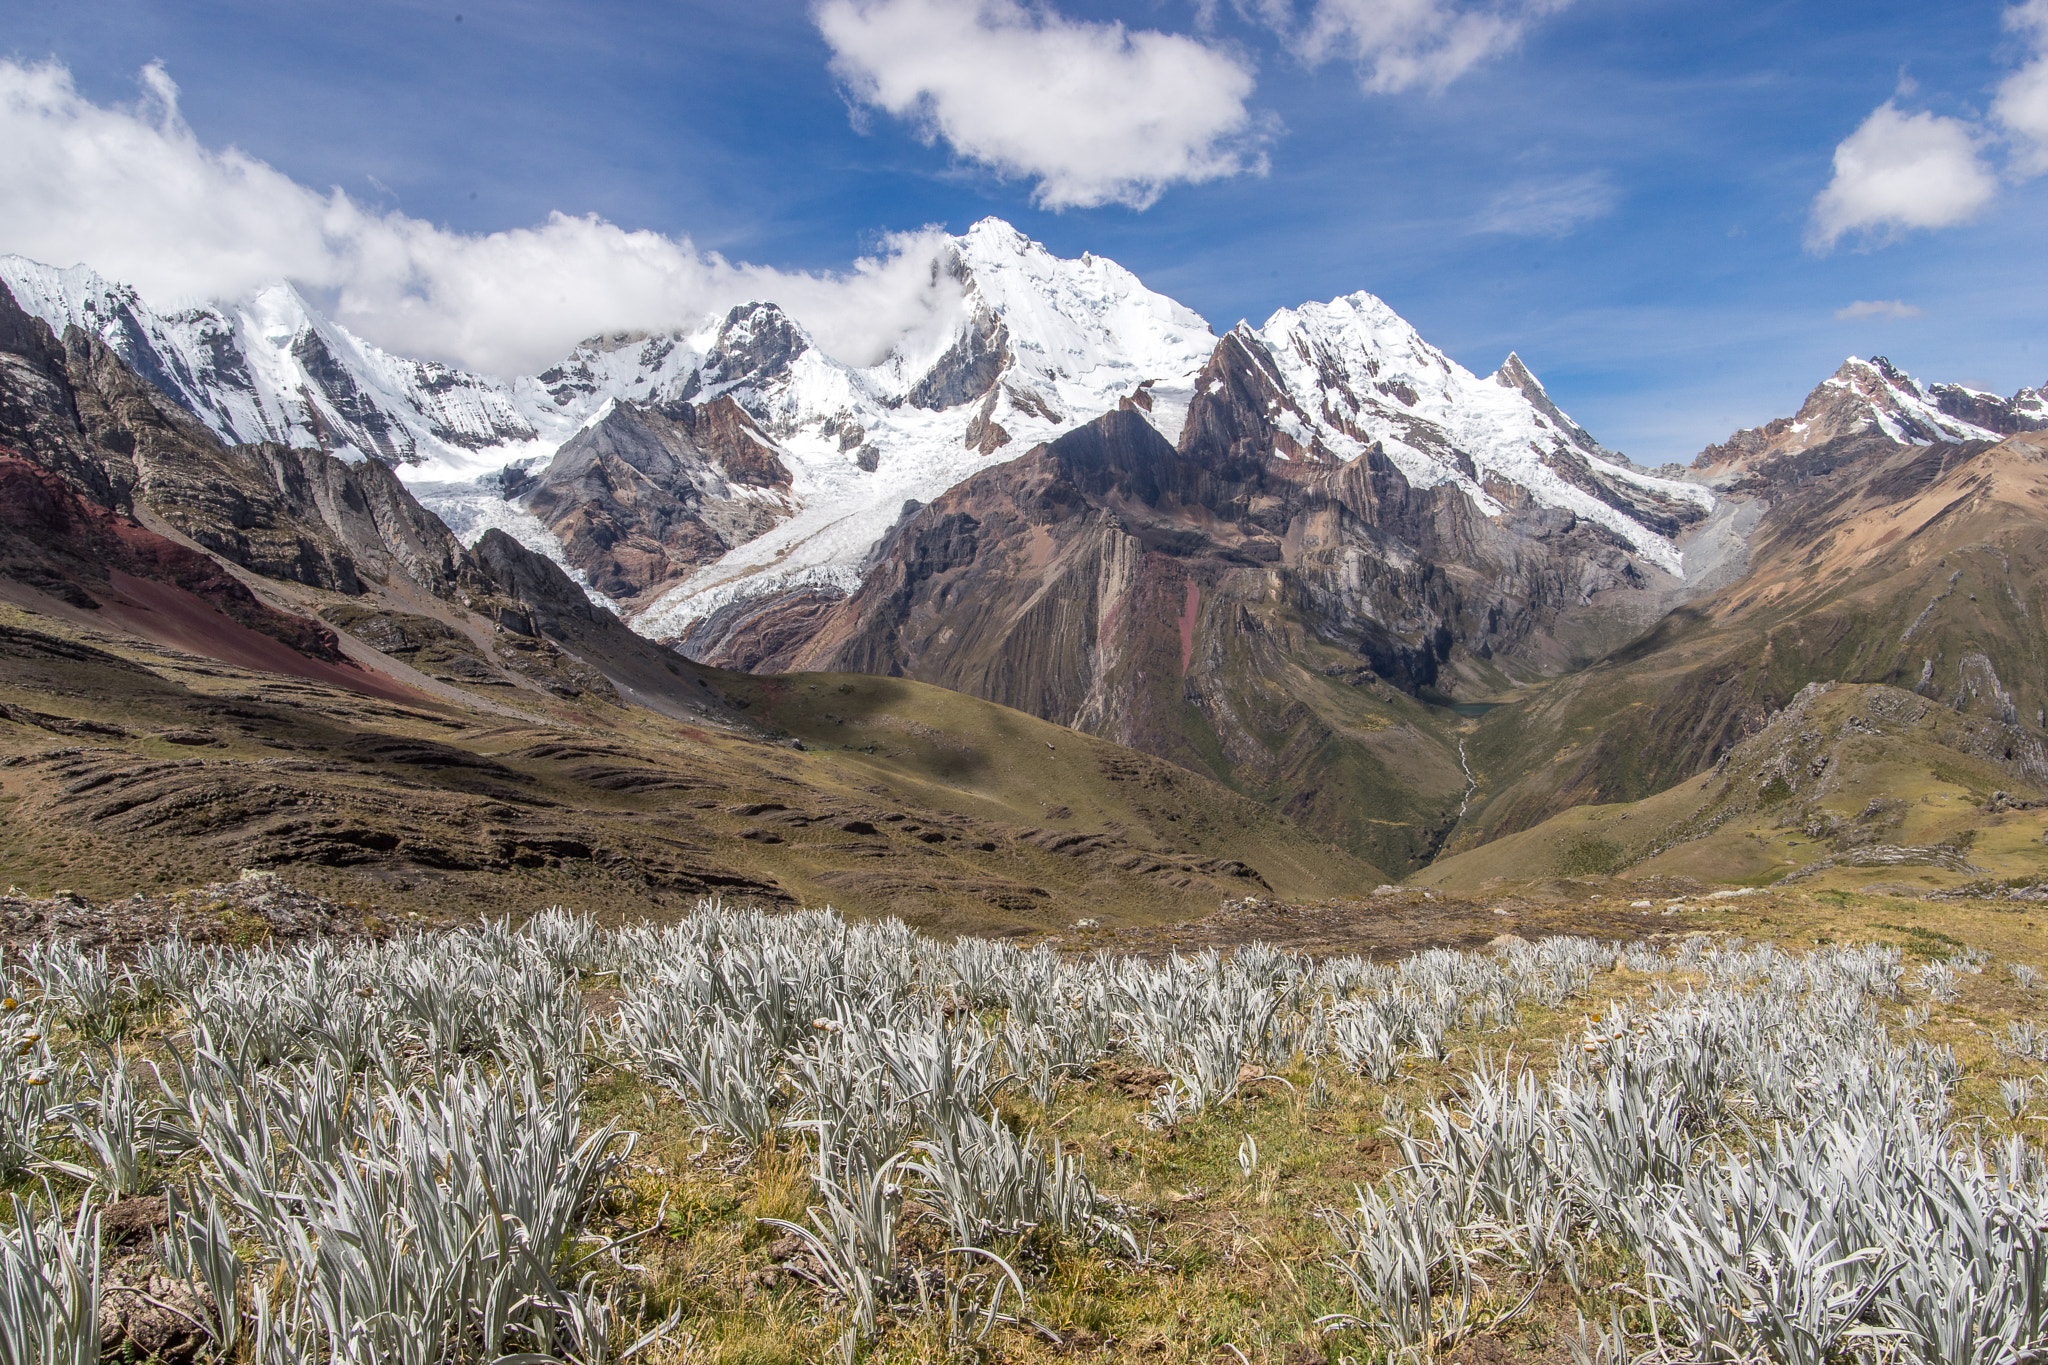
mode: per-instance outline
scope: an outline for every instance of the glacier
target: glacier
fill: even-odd
[[[695,621],[734,601],[804,586],[851,593],[871,551],[905,512],[985,469],[1130,402],[1170,441],[1177,441],[1198,380],[1221,340],[1203,318],[1105,257],[1060,258],[1001,219],[987,218],[946,241],[933,268],[950,272],[962,290],[952,333],[859,367],[827,355],[797,321],[771,302],[745,305],[666,331],[594,336],[541,374],[500,379],[390,354],[321,315],[283,282],[242,300],[162,315],[130,288],[78,265],[62,270],[14,256],[0,257],[0,276],[30,313],[91,332],[228,442],[275,441],[387,462],[467,542],[494,526],[556,559],[589,589],[545,524],[504,494],[507,470],[534,470],[619,403],[656,406],[731,397],[758,423],[790,477],[787,518],[643,600],[614,606],[644,635],[675,640]],[[1507,490],[1606,527],[1648,566],[1681,576],[1680,547],[1589,487],[1629,485],[1661,498],[1711,508],[1715,496],[1702,482],[1656,476],[1601,446],[1557,408],[1517,357],[1483,379],[1454,362],[1373,294],[1279,310],[1257,329],[1240,322],[1278,367],[1275,422],[1297,444],[1348,461],[1377,446],[1414,486],[1455,485],[1486,515],[1500,515]]]

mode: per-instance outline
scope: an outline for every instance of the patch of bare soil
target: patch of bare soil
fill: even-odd
[[[1073,952],[1101,949],[1148,958],[1211,947],[1225,949],[1254,942],[1313,956],[1399,957],[1429,948],[1479,949],[1506,935],[1532,940],[1555,935],[1578,935],[1607,940],[1634,941],[1670,935],[1690,927],[1664,914],[1660,898],[1697,894],[1697,884],[1681,879],[1610,885],[1605,878],[1540,883],[1485,897],[1469,898],[1415,888],[1384,888],[1369,897],[1296,903],[1250,898],[1226,902],[1215,914],[1167,925],[1117,928],[1078,926],[1052,941]],[[1649,908],[1631,905],[1646,898],[1654,902]]]
[[[0,947],[15,949],[37,941],[74,940],[84,949],[107,948],[115,958],[128,958],[144,945],[178,932],[195,942],[233,944],[286,941],[315,937],[363,937],[389,932],[384,922],[364,908],[301,892],[268,873],[248,872],[240,880],[156,896],[140,894],[98,905],[75,893],[61,890],[48,899],[33,898],[13,888],[0,897]]]

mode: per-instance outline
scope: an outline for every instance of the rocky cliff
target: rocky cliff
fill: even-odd
[[[684,642],[692,656],[746,669],[831,668],[913,677],[1001,702],[1178,762],[1257,795],[1386,866],[1419,866],[1456,821],[1467,786],[1450,716],[1424,703],[1554,673],[1605,638],[1594,599],[1661,578],[1606,521],[1580,516],[1495,477],[1492,515],[1471,497],[1475,462],[1419,419],[1406,426],[1410,452],[1425,446],[1460,475],[1417,486],[1378,442],[1340,453],[1307,420],[1265,342],[1243,328],[1226,336],[1197,380],[1177,445],[1166,440],[1138,400],[910,511],[870,558],[860,589],[840,604],[778,598],[698,622]],[[1599,507],[1675,535],[1705,514],[1699,503],[1646,480],[1631,486],[1567,446],[1552,463],[1606,495]],[[1318,421],[1356,444],[1371,420],[1329,398]]]
[[[773,441],[738,403],[727,395],[702,404],[679,401],[661,405],[614,404],[566,443],[536,475],[507,470],[503,496],[538,518],[561,544],[561,558],[582,572],[590,586],[628,608],[761,534],[794,512],[790,475]]]
[[[600,913],[655,914],[711,894],[902,915],[934,928],[1018,931],[1066,924],[1078,897],[1112,922],[1180,917],[1249,891],[1317,895],[1356,891],[1385,877],[1239,795],[1159,761],[937,688],[840,676],[764,681],[702,667],[633,632],[547,558],[497,528],[466,547],[381,464],[264,442],[229,446],[83,327],[57,335],[0,289],[0,859],[23,884],[80,888],[104,898],[271,868],[378,915],[500,913],[561,901]],[[663,407],[663,451],[697,461],[727,486],[773,493],[780,479],[742,411],[715,398]],[[613,444],[584,452],[583,477],[645,476]]]

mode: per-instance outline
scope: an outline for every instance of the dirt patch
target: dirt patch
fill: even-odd
[[[310,656],[229,617],[198,596],[174,584],[150,581],[116,570],[109,572],[110,592],[100,606],[107,622],[156,642],[247,668],[299,677],[396,702],[416,704],[432,700],[384,675],[367,671],[345,660],[335,663]]]
[[[74,940],[87,949],[106,947],[117,959],[130,956],[144,945],[178,932],[197,942],[241,945],[327,936],[360,937],[381,934],[387,926],[363,908],[300,892],[269,873],[251,872],[238,881],[153,897],[139,894],[98,905],[72,892],[60,891],[48,899],[31,898],[11,888],[0,900],[0,946],[12,949],[39,941]]]
[[[1255,942],[1314,956],[1397,957],[1429,948],[1478,949],[1507,934],[1530,940],[1556,935],[1582,935],[1607,940],[1635,941],[1673,932],[1675,923],[1658,908],[1631,908],[1630,903],[1652,893],[1632,886],[1597,894],[1541,887],[1493,897],[1464,898],[1406,888],[1359,899],[1293,903],[1255,899],[1228,902],[1214,915],[1169,925],[1106,929],[1079,929],[1054,940],[1060,947],[1078,951],[1107,950],[1149,958],[1208,947],[1227,948]]]

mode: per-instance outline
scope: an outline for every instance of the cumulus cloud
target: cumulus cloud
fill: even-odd
[[[63,65],[0,62],[0,249],[62,266],[80,262],[137,287],[156,308],[238,298],[283,279],[331,297],[337,320],[380,346],[502,375],[542,369],[583,338],[603,331],[680,327],[738,302],[770,298],[798,317],[828,352],[854,363],[872,363],[900,340],[951,326],[960,306],[957,285],[931,264],[942,243],[936,230],[897,236],[841,274],[800,274],[730,262],[680,239],[559,212],[538,226],[485,234],[455,233],[403,214],[364,207],[338,188],[319,193],[237,149],[206,148],[177,113],[177,87],[160,64],[143,69],[141,99],[130,107],[101,107],[80,95]]]
[[[1990,113],[2012,141],[2012,171],[2029,176],[2048,172],[2048,0],[2031,0],[2005,12],[2005,24],[2031,44],[2032,58],[2000,83]]]
[[[1603,172],[1593,172],[1562,179],[1521,182],[1495,196],[1474,223],[1475,231],[1537,237],[1563,237],[1585,223],[1612,213],[1619,199],[1611,182]]]
[[[1875,318],[1896,319],[1909,319],[1924,316],[1924,310],[1919,307],[1896,300],[1859,300],[1835,311],[1833,315],[1836,320],[1849,321]]]
[[[1947,227],[1970,220],[1995,197],[1997,178],[1980,153],[1981,133],[1964,121],[1927,112],[1906,114],[1889,100],[1874,111],[1834,152],[1834,177],[1813,203],[1810,243],[1821,250],[1831,248],[1846,234],[1860,231],[1882,235],[1904,229]]]
[[[1390,94],[1417,87],[1437,91],[1482,63],[1514,49],[1534,21],[1564,8],[1570,0],[1505,0],[1486,6],[1463,5],[1454,0],[1314,0],[1304,17],[1293,0],[1240,0],[1239,9],[1277,30],[1297,55],[1312,65],[1334,59],[1354,62],[1362,85],[1369,93]]]
[[[1264,124],[1245,107],[1255,76],[1242,58],[1195,38],[1066,18],[1049,9],[1007,0],[821,0],[812,13],[834,56],[833,69],[856,101],[911,122],[927,141],[942,140],[961,156],[1007,175],[1036,181],[1035,202],[1056,209],[1118,203],[1143,209],[1174,183],[1197,183],[1264,169]]]
[[[2003,143],[2006,177],[2017,182],[2048,172],[2048,0],[2027,0],[2004,11],[2004,24],[2026,43],[2026,60],[1997,85],[1987,120],[1980,123],[1926,113],[1904,114],[1893,99],[1880,106],[1835,150],[1833,179],[1814,201],[1808,243],[1817,250],[1829,250],[1847,233],[1862,231],[1879,239],[1903,229],[1948,227],[1970,220],[1995,198],[1999,182],[1988,153]],[[1910,97],[1918,87],[1902,70],[1896,97]]]

